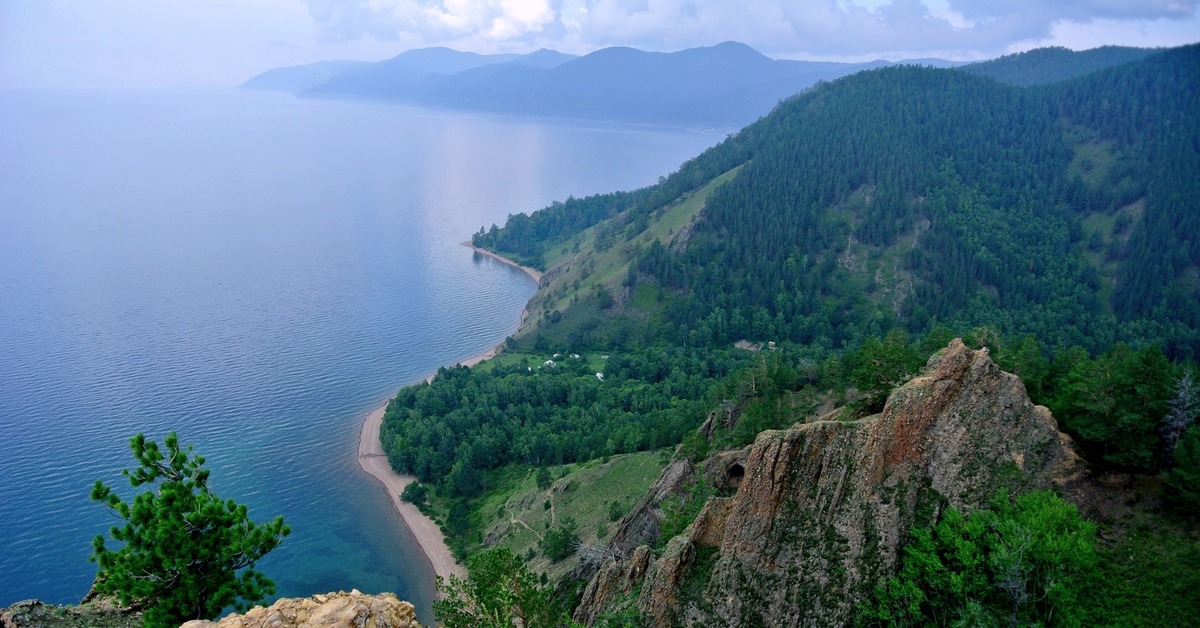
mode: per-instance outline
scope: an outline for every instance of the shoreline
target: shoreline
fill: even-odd
[[[545,274],[530,267],[524,266],[510,259],[504,257],[493,252],[476,246],[470,240],[460,243],[464,246],[471,248],[475,253],[489,257],[501,263],[520,270],[530,277],[534,281],[539,289],[542,285],[542,279]]]
[[[426,562],[430,565],[436,576],[448,580],[450,576],[465,577],[465,571],[455,560],[445,541],[437,524],[413,505],[402,501],[399,496],[407,485],[417,479],[413,476],[399,475],[392,470],[382,449],[379,434],[387,403],[367,414],[360,428],[358,451],[358,461],[360,469],[380,482],[387,493],[395,511],[417,543]]]
[[[391,467],[383,450],[379,432],[390,397],[384,404],[368,413],[360,425],[357,452],[358,463],[361,470],[376,479],[387,493],[395,511],[417,543],[426,562],[430,565],[436,576],[448,582],[451,576],[466,578],[466,571],[463,566],[458,564],[446,543],[440,527],[414,505],[402,501],[399,496],[407,485],[417,480],[415,476],[398,474]],[[522,271],[534,281],[540,289],[542,273],[475,246],[468,241],[462,244],[477,252]],[[453,364],[472,367],[500,353],[506,343],[502,342],[482,352],[462,360],[457,361]],[[436,371],[420,381],[428,383],[436,376]],[[527,312],[523,311],[521,317],[522,322]]]

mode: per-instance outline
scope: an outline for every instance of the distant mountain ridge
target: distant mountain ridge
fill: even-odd
[[[1109,67],[1142,59],[1155,50],[1112,46],[1077,52],[1062,48],[1044,48],[971,64],[935,59],[847,63],[771,59],[745,44],[730,42],[666,53],[611,46],[580,57],[545,49],[526,54],[480,54],[437,47],[410,50],[380,62],[333,61],[269,70],[250,79],[241,87],[289,92],[303,97],[401,102],[421,106],[508,114],[719,129],[739,129],[770,112],[778,103],[823,81],[833,80],[864,70],[897,65],[954,68],[1016,86],[1056,83]]]
[[[284,91],[306,97],[384,100],[427,106],[512,114],[709,128],[738,128],[766,114],[779,102],[824,80],[832,80],[861,70],[893,64],[887,61],[851,63],[775,60],[737,41],[663,54],[622,47],[607,48],[579,57],[545,49],[524,55],[483,55],[440,48],[411,50],[384,61],[345,67],[341,73],[323,65],[324,81],[307,80],[316,75],[316,65],[272,70],[250,79],[243,87]],[[950,64],[955,63],[926,59],[919,63]]]
[[[317,86],[337,76],[364,69],[373,64],[362,61],[346,61],[322,61],[304,65],[279,68],[266,71],[251,78],[241,85],[242,88],[297,93]]]
[[[1152,49],[1112,46],[1105,46],[1085,51],[1074,51],[1061,47],[1041,48],[964,66],[962,70],[970,73],[995,79],[1012,85],[1025,86],[1055,83],[1083,76],[1107,68],[1143,59],[1157,51]]]

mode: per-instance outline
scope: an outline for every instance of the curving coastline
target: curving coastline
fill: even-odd
[[[399,475],[392,470],[382,449],[379,435],[386,404],[368,414],[361,426],[358,450],[358,461],[361,469],[378,480],[386,490],[396,511],[416,540],[426,560],[431,566],[437,576],[447,579],[452,575],[463,577],[466,572],[456,562],[442,535],[438,525],[413,505],[402,501],[399,496],[407,485],[417,479],[413,476]]]
[[[436,575],[446,580],[452,575],[462,578],[466,575],[465,569],[457,563],[445,540],[440,527],[415,506],[402,501],[399,496],[408,484],[417,480],[415,476],[398,474],[391,467],[383,450],[380,438],[380,430],[387,406],[386,402],[366,415],[360,427],[357,455],[360,468],[380,482],[387,492],[396,512],[417,541],[426,560],[431,566]],[[540,287],[542,273],[480,248],[473,246],[469,241],[462,243],[476,252],[523,271]],[[485,351],[454,364],[471,367],[498,354],[505,344],[501,343]],[[425,378],[425,382],[431,381],[436,373]]]
[[[475,253],[486,256],[504,264],[520,270],[527,274],[536,283],[539,288],[541,287],[542,278],[544,273],[530,267],[521,265],[514,261],[485,249],[475,246],[470,240],[460,243],[464,246],[471,248]]]

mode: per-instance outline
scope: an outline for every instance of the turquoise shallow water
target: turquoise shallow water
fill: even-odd
[[[96,478],[123,487],[118,471],[131,463],[127,441],[137,431],[158,438],[172,429],[208,458],[217,492],[246,503],[257,520],[282,514],[294,530],[282,547],[259,564],[286,597],[339,589],[390,590],[417,603],[427,621],[432,577],[377,483],[358,469],[354,456],[358,423],[400,386],[496,344],[512,331],[534,287],[522,274],[459,245],[479,228],[557,199],[648,184],[716,141],[716,136],[673,131],[482,117],[375,105],[320,102],[252,92],[146,93],[0,93],[0,502],[0,606],[31,596],[58,603],[75,602],[87,589],[95,570],[87,560],[91,539],[114,521],[86,496]]]

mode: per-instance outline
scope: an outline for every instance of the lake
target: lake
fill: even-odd
[[[500,342],[515,329],[534,287],[524,274],[460,246],[475,230],[565,198],[648,185],[721,138],[715,135],[672,130],[472,115],[375,104],[305,100],[279,94],[229,90],[190,92],[0,92],[0,607],[25,598],[73,604],[87,591],[96,570],[88,561],[92,538],[117,520],[87,495],[98,478],[132,496],[119,470],[132,465],[128,438],[139,431],[157,440],[173,429],[207,459],[216,493],[247,504],[255,521],[283,515],[294,533],[258,566],[278,584],[278,596],[301,596],[342,589],[394,592],[418,605],[423,621],[431,621],[432,575],[377,482],[360,471],[355,458],[357,430],[363,416],[404,385]]]

